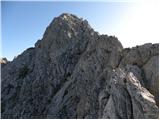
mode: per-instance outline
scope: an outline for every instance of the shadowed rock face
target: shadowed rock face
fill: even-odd
[[[79,18],[71,14],[63,14],[56,18],[55,18],[47,28],[42,39],[37,41],[34,48],[30,48],[26,50],[20,55],[12,61],[6,64],[2,67],[1,98],[2,118],[107,118],[159,118],[159,107],[158,109],[159,93],[159,45],[150,43],[131,48],[124,49],[116,37],[104,35],[100,35],[91,28],[87,21]]]

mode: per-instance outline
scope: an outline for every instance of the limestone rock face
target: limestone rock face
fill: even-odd
[[[88,22],[71,14],[64,13],[53,20],[47,28],[42,39],[37,41],[34,47],[26,50],[12,61],[6,64],[2,67],[1,82],[1,114],[2,118],[68,118],[87,118],[91,119],[98,118],[127,118],[159,118],[159,113],[158,103],[159,99],[159,85],[158,87],[159,79],[159,44],[146,44],[132,48],[128,48],[124,49],[116,37],[104,35],[100,35],[92,29]]]

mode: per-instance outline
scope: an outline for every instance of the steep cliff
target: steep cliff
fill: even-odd
[[[47,28],[41,40],[39,40],[35,43],[35,47],[27,49],[20,55],[12,61],[2,66],[1,81],[1,117],[4,118],[158,118],[159,116],[159,95],[159,45],[150,43],[135,47],[124,49],[116,37],[104,35],[100,35],[91,28],[87,21],[77,17],[74,15],[65,13],[54,19]]]

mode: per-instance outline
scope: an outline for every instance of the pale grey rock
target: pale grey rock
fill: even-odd
[[[131,50],[130,48],[124,49],[124,51],[122,53],[123,60],[122,58],[120,66],[127,65],[125,64],[139,65],[137,66],[142,67],[150,58],[154,56],[158,56],[159,54],[159,46],[158,44],[154,44],[148,43],[141,46],[139,46],[133,47]]]
[[[89,119],[100,118],[158,118],[158,93],[159,93],[157,84],[159,80],[159,71],[158,66],[159,48],[159,44],[147,44],[128,49],[123,49],[123,47],[115,36],[100,35],[91,28],[87,21],[77,17],[75,15],[64,13],[53,20],[47,28],[42,39],[37,41],[34,47],[26,50],[12,61],[6,64],[2,69],[2,78],[1,82],[2,86],[1,98],[2,102],[2,118],[28,118],[32,119],[37,118],[87,118]]]
[[[153,56],[153,57],[148,60],[148,61],[143,67],[144,72],[146,80],[145,82],[146,84],[146,88],[150,90],[149,91],[155,96],[155,99],[158,106],[159,104],[159,65],[158,67],[159,63],[159,56]]]
[[[158,113],[159,111],[157,106],[155,102],[154,96],[145,88],[141,85],[140,81],[137,79],[137,75],[133,73],[130,69],[135,69],[135,66],[130,66],[130,65],[123,68],[118,68],[114,71],[113,71],[111,79],[109,83],[110,85],[110,90],[106,89],[110,94],[110,96],[103,112],[103,117],[101,118],[111,118],[118,119],[116,118],[126,119],[126,118],[130,119],[137,118],[135,119],[150,118],[158,118]]]
[[[158,113],[159,111],[157,105],[156,105],[154,97],[146,88],[142,87],[140,83],[136,77],[131,71],[129,74],[128,72],[127,79],[128,77],[127,81],[128,85],[127,83],[127,89],[130,95],[131,95],[132,101],[137,101],[133,103],[135,104],[132,104],[134,107],[133,112],[134,118],[158,118]],[[134,113],[138,111],[139,110],[140,110],[139,108],[140,106],[141,108],[141,113],[136,114]],[[136,108],[135,106],[138,105],[139,104],[139,106],[139,107],[138,107]],[[143,114],[145,116],[140,116]],[[138,102],[137,104],[136,102],[137,102]]]
[[[119,66],[124,66],[129,64],[131,65],[135,65],[141,68],[141,75],[139,75],[143,78],[138,78],[142,85],[146,88],[154,95],[156,100],[156,104],[159,105],[159,71],[159,46],[158,44],[154,44],[148,43],[141,46],[134,47],[131,49],[124,49],[121,56],[122,56],[122,58]]]

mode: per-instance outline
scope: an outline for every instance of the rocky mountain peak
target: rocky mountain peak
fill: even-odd
[[[81,19],[80,19],[76,16],[72,14],[68,13],[64,13],[62,14],[57,18],[60,18],[67,21],[71,21],[76,19],[79,20],[83,20]]]
[[[58,32],[58,31],[61,27],[63,30],[70,31],[72,30],[74,33],[74,31],[76,32],[80,32],[78,28],[85,29],[91,29],[90,25],[89,25],[87,20],[83,20],[82,18],[78,18],[78,17],[72,14],[66,13],[62,13],[64,14],[59,15],[61,16],[55,17],[46,30],[45,34],[46,33],[50,31],[53,32],[53,31]]]
[[[1,114],[2,118],[23,118],[27,119],[54,118],[58,119],[63,118],[70,118],[74,119],[79,118],[93,119],[97,118],[101,119],[102,118],[107,119],[111,118],[115,119],[140,118],[146,118],[150,119],[159,117],[159,48],[159,44],[146,44],[139,46],[124,49],[117,37],[105,35],[100,35],[91,28],[87,21],[77,17],[75,15],[64,13],[52,21],[46,29],[43,38],[39,40],[35,43],[35,47],[26,50],[12,61],[2,67],[1,80]]]
[[[88,41],[98,39],[98,34],[92,29],[87,20],[83,20],[82,18],[79,18],[73,14],[65,13],[57,17],[53,19],[53,20],[49,25],[46,30],[42,39],[40,40],[35,44],[36,48],[40,45],[42,49],[49,52],[53,51],[55,52],[50,54],[58,54],[61,48],[62,51],[66,49],[70,49],[70,47],[74,47],[75,44],[81,44],[85,45]],[[79,49],[84,49],[83,47]]]

